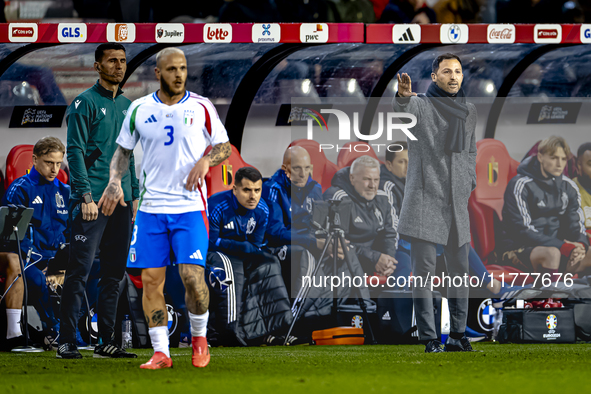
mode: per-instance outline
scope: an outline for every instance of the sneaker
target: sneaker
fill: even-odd
[[[111,342],[95,347],[93,357],[96,358],[137,358],[137,355],[132,353],[128,353],[115,342]]]
[[[262,346],[279,346],[283,345],[285,341],[285,337],[281,336],[279,337],[271,335],[268,335],[264,338]]]
[[[292,335],[290,335],[284,342],[286,346],[307,345],[311,344],[309,338],[301,337],[296,337]],[[282,339],[284,339],[283,336]]]
[[[58,342],[59,334],[59,322],[57,325],[51,328],[46,330],[44,333],[44,348],[47,350],[56,350],[59,346]]]
[[[471,345],[469,339],[464,334],[461,339],[457,340],[450,337],[447,338],[444,350],[446,352],[473,352],[474,350]]]
[[[192,337],[192,345],[193,351],[192,358],[192,362],[195,367],[203,368],[203,367],[207,366],[210,360],[210,354],[208,344],[206,338],[202,336],[198,337]]]
[[[441,341],[435,340],[431,340],[426,344],[425,353],[436,353],[443,352],[442,345]]]
[[[57,351],[56,358],[65,359],[80,359],[83,357],[82,356],[78,350],[76,344],[72,343],[70,343],[60,344]]]
[[[172,359],[161,352],[155,352],[153,356],[151,357],[149,361],[144,364],[140,365],[140,369],[157,369],[172,368],[173,366]]]
[[[21,336],[11,338],[6,340],[3,345],[2,347],[2,351],[10,352],[13,349],[19,347],[23,347],[25,344],[25,336],[23,335],[19,335]]]
[[[179,346],[177,347],[182,348],[188,348],[192,346],[191,343],[191,338],[192,338],[190,333],[183,333],[183,331],[180,335]]]

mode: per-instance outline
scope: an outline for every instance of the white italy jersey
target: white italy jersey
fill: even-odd
[[[171,106],[162,103],[156,92],[134,101],[129,108],[119,136],[116,142],[125,149],[133,150],[139,140],[143,148],[141,198],[139,210],[147,213],[174,214],[206,210],[207,191],[205,184],[197,191],[192,192],[185,189],[188,176],[193,167],[202,156],[208,145],[215,145],[229,141],[226,131],[212,103],[207,99],[187,90],[185,95],[178,103]]]

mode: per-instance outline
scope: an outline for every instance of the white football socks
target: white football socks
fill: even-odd
[[[22,334],[20,323],[21,317],[21,309],[6,309],[7,323],[7,332],[6,339],[9,339],[21,336]]]
[[[209,314],[209,311],[207,311],[201,315],[192,314],[191,312],[188,312],[189,318],[190,319],[191,333],[192,337],[205,337],[207,333],[207,326]]]
[[[169,343],[168,334],[169,334],[167,326],[158,326],[149,328],[149,333],[153,348],[155,352],[160,352],[164,353],[168,357],[170,357]]]

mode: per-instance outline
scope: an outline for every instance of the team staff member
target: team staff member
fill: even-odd
[[[418,140],[409,140],[409,160],[405,192],[398,228],[400,234],[410,239],[413,274],[424,279],[435,277],[436,251],[437,244],[443,245],[448,275],[462,277],[468,273],[468,258],[470,242],[470,228],[468,210],[468,199],[476,184],[475,162],[476,158],[475,130],[477,117],[475,105],[466,102],[465,94],[461,87],[463,79],[462,64],[458,56],[447,53],[437,57],[432,64],[432,82],[425,95],[418,96],[412,92],[410,75],[398,76],[399,89],[393,103],[396,112],[410,112],[416,116],[418,123],[412,130]],[[449,292],[449,303],[451,323],[451,330],[445,346],[445,351],[473,351],[465,335],[468,306],[469,288],[465,286],[452,287]],[[427,282],[413,288],[413,301],[416,312],[417,324],[420,340],[426,344],[426,352],[443,352],[436,335],[432,293]]]
[[[87,279],[98,247],[100,247],[100,260],[98,312],[98,331],[101,345],[95,348],[94,358],[136,358],[134,354],[125,352],[114,340],[114,330],[119,294],[119,285],[124,275],[131,234],[131,224],[134,217],[139,196],[138,181],[135,175],[135,163],[132,155],[122,177],[122,187],[126,204],[119,206],[110,217],[98,212],[97,205],[109,181],[109,165],[117,147],[116,140],[131,101],[122,95],[119,85],[123,79],[126,69],[126,55],[124,46],[114,43],[100,44],[96,49],[94,67],[100,77],[96,84],[76,97],[69,107],[66,116],[67,126],[67,156],[71,174],[71,188],[70,213],[72,222],[70,258],[62,293],[60,338],[57,357],[70,359],[82,357],[76,347],[76,327]]]

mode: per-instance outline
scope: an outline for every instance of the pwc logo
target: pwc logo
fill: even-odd
[[[232,26],[229,24],[205,24],[203,28],[203,36],[204,42],[209,43],[228,43],[232,42]]]
[[[580,30],[580,41],[583,43],[591,43],[591,25],[589,24],[582,24]]]
[[[37,24],[33,23],[9,23],[9,30],[8,34],[10,42],[36,42],[38,37],[38,28]]]
[[[562,38],[562,34],[561,25],[557,24],[537,24],[534,28],[534,42],[543,44],[548,43],[561,43]]]
[[[120,23],[107,23],[107,29],[106,34],[108,42],[117,42],[130,43],[135,41],[136,36],[136,32],[135,25],[131,23],[124,24]]]
[[[307,23],[303,23],[300,27],[300,39],[302,43],[324,43],[328,42],[329,36],[328,25],[324,23],[317,24]]]
[[[73,42],[78,43],[86,42],[87,36],[87,27],[85,23],[58,23],[58,42],[71,43]]]
[[[487,26],[487,39],[488,43],[515,43],[516,30],[514,25],[510,24],[492,24]]]

